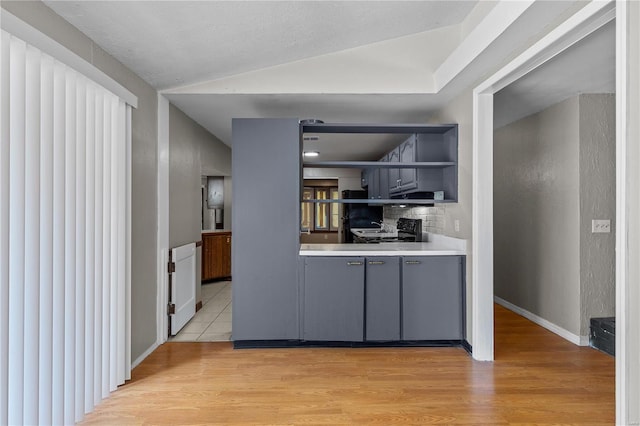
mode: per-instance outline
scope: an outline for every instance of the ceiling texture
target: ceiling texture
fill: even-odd
[[[483,78],[498,64],[504,64],[547,27],[579,10],[585,3],[574,0],[546,2],[439,1],[44,1],[45,4],[171,100],[171,102],[225,143],[231,146],[231,120],[235,117],[276,117],[317,118],[326,122],[421,123],[427,121],[431,113]],[[604,28],[575,47],[582,53],[560,57],[496,95],[496,125],[508,123],[578,93],[613,92],[613,32]],[[321,150],[321,160],[378,158],[398,139],[381,137],[343,139],[322,135],[319,140],[305,143],[305,149]]]

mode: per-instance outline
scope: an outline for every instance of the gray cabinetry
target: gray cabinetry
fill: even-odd
[[[458,340],[463,338],[463,316],[462,273],[463,265],[461,256],[423,256],[419,257],[403,257],[402,262],[402,340]]]
[[[452,201],[457,201],[457,129],[455,127],[442,134],[418,134],[412,135],[400,145],[387,154],[389,161],[403,163],[417,163],[416,168],[408,167],[389,169],[388,187],[390,196],[397,198],[411,197],[412,194],[422,194],[439,191],[443,191],[445,200]]]
[[[399,182],[398,191],[403,192],[417,188],[417,169],[413,168],[402,168],[399,172]],[[416,139],[415,135],[411,135],[404,143],[400,145],[400,162],[406,163],[419,161],[416,157]]]
[[[389,199],[389,169],[384,167],[377,170],[379,176],[378,181],[378,192],[379,198],[384,199]],[[387,154],[378,161],[384,163],[389,162]]]
[[[303,339],[311,341],[363,341],[364,325],[364,301],[365,259],[361,257],[305,257]]]
[[[365,340],[370,341],[400,341],[400,257],[378,257],[372,258],[366,257],[365,320]]]
[[[365,189],[369,187],[371,169],[363,169],[361,173],[361,188]]]
[[[398,191],[400,180],[400,168],[388,168],[388,179],[389,189],[390,195]],[[400,147],[398,146],[387,154],[388,162],[392,163],[396,163],[400,162]]]
[[[234,185],[233,202],[233,217],[232,274],[234,278],[233,291],[233,340],[264,340],[299,339],[298,290],[299,212],[301,141],[298,119],[234,119],[232,161]]]

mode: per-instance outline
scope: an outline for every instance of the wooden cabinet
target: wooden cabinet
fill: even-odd
[[[202,235],[202,239],[203,243],[202,248],[202,281],[227,277],[231,276],[231,232],[217,232],[215,233],[206,233]]]

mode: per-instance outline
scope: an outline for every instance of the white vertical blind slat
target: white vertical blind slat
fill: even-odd
[[[76,322],[75,317],[76,283],[76,150],[76,73],[67,68],[65,75],[65,206],[65,261],[64,316],[64,424],[73,424],[75,420],[75,332]]]
[[[126,138],[125,145],[126,167],[126,177],[125,188],[126,198],[125,202],[126,230],[125,240],[126,249],[124,253],[131,254],[131,221],[132,191],[132,138],[131,134],[132,114],[132,107],[127,104],[126,111]],[[125,337],[125,377],[127,380],[131,379],[131,372],[132,368],[131,361],[131,263],[131,255],[125,256],[125,295],[126,299],[125,310],[125,322],[126,326]]]
[[[62,64],[54,63],[53,92],[54,109],[53,134],[53,288],[53,326],[52,379],[52,424],[64,424],[64,382],[65,364],[64,360],[65,322],[65,239],[65,133],[66,126],[65,111],[66,86],[65,81],[66,69]]]
[[[94,354],[95,346],[94,342],[95,318],[95,289],[96,285],[95,274],[95,168],[95,137],[96,133],[95,124],[95,107],[96,103],[95,94],[95,86],[89,82],[86,91],[87,95],[86,106],[87,123],[86,128],[86,154],[85,161],[86,182],[85,231],[86,235],[85,298],[85,368],[84,409],[86,413],[92,411],[95,403],[94,398],[94,378],[95,358]]]
[[[118,188],[118,158],[117,156],[119,143],[118,122],[118,105],[119,101],[115,96],[111,96],[110,104],[111,112],[111,116],[110,125],[111,129],[110,154],[111,181],[110,202],[110,278],[109,287],[110,291],[109,300],[109,346],[110,350],[109,363],[109,375],[108,388],[109,392],[116,390],[118,384],[117,367],[117,338],[118,334],[117,311],[119,279],[118,272]]]
[[[0,62],[0,136],[0,235],[5,236],[0,243],[0,424],[73,424],[130,376],[130,182],[131,107],[112,93],[18,38],[2,31],[2,50]]]
[[[102,311],[103,306],[102,302],[103,296],[102,286],[104,285],[103,268],[104,245],[103,240],[103,222],[104,218],[103,211],[103,195],[104,191],[103,176],[103,168],[104,162],[103,158],[104,118],[104,104],[103,95],[100,90],[96,90],[95,115],[96,119],[95,132],[95,249],[95,278],[94,311],[95,315],[94,326],[94,388],[93,392],[94,404],[98,404],[102,398],[102,357],[103,353],[102,342],[102,326],[103,316]]]
[[[4,236],[0,241],[0,424],[8,424],[8,400],[9,396],[8,387],[9,317],[9,239],[5,237],[9,235],[9,177],[10,153],[9,149],[10,139],[9,125],[10,93],[10,75],[9,71],[10,57],[10,35],[2,30],[0,38],[1,47],[0,52],[0,178],[0,235]]]
[[[102,379],[101,398],[107,397],[109,393],[110,341],[109,327],[110,319],[110,301],[111,273],[111,170],[111,107],[110,96],[103,92],[103,130],[104,134],[103,139],[103,207],[102,211],[103,217],[102,229],[103,233],[103,243],[102,310]]]
[[[39,305],[39,281],[40,267],[39,256],[40,226],[40,85],[40,51],[27,45],[26,58],[25,117],[25,146],[26,150],[25,167],[25,276],[24,287],[25,291],[24,320],[25,324],[24,335],[25,342],[24,351],[24,424],[38,424],[39,350],[39,311],[30,307]]]
[[[52,58],[44,55],[41,62],[41,120],[40,195],[41,199],[40,206],[40,299],[39,303],[40,319],[39,354],[39,424],[52,424],[52,393],[53,345],[53,250],[53,117],[53,76],[54,62]]]
[[[76,94],[76,136],[77,140],[76,153],[76,242],[76,290],[75,311],[76,319],[75,344],[75,422],[82,420],[84,411],[85,351],[85,336],[86,330],[84,305],[86,296],[86,210],[86,171],[85,167],[87,138],[87,107],[86,78],[78,76]]]
[[[119,101],[118,108],[118,130],[117,159],[116,163],[118,167],[117,175],[118,179],[117,205],[118,219],[117,253],[126,253],[126,193],[126,144],[119,141],[126,141],[126,105],[123,101]],[[124,256],[118,256],[118,261],[117,265],[118,287],[117,293],[118,297],[116,305],[117,310],[116,314],[117,322],[117,336],[126,336],[126,262]],[[124,343],[124,339],[119,338],[117,341],[117,385],[124,383],[126,379],[126,348]]]
[[[12,37],[10,48],[10,141],[9,207],[9,317],[8,388],[9,386],[8,424],[23,424],[24,394],[24,289],[23,285],[25,276],[25,147],[25,65],[26,43]]]

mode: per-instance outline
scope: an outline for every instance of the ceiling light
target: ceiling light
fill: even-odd
[[[317,151],[304,151],[303,154],[304,157],[315,157],[319,156],[319,152]]]

